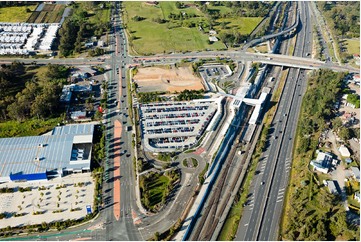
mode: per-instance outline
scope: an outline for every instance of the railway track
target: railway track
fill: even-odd
[[[214,232],[219,224],[221,216],[226,212],[227,205],[231,199],[232,193],[236,188],[237,182],[242,178],[241,185],[245,176],[241,177],[241,174],[244,169],[246,158],[249,154],[249,148],[252,143],[255,142],[255,135],[252,135],[251,141],[247,145],[245,148],[246,152],[238,165],[237,163],[237,169],[231,169],[233,161],[237,160],[235,156],[236,152],[241,146],[241,144],[237,143],[233,145],[226,160],[223,165],[221,172],[214,185],[210,196],[207,201],[191,236],[191,240],[195,240],[210,241]],[[241,129],[237,136],[236,140],[239,140],[242,134],[248,126],[243,124],[249,119],[251,112],[248,112],[247,116],[242,123]],[[281,51],[287,50],[289,45],[281,43]],[[257,126],[253,133],[256,134],[260,126]],[[264,81],[260,90],[268,84]],[[292,18],[288,18],[287,25],[292,21]],[[269,74],[274,74],[273,68]]]
[[[233,145],[230,151],[227,159],[223,165],[221,172],[212,190],[213,190],[212,194],[209,198],[202,214],[194,232],[191,239],[194,240],[200,240],[209,241],[211,238],[220,218],[224,211],[226,207],[227,203],[236,184],[237,179],[233,179],[230,186],[226,183],[227,177],[231,177],[234,172],[231,168],[234,158],[236,152],[241,146],[240,142]],[[237,136],[235,140],[239,140],[240,137],[245,130],[247,126],[244,125],[245,121],[249,119],[251,112],[249,112],[245,120],[241,124],[241,130]],[[238,169],[235,177],[239,176],[243,168],[243,163],[241,169]],[[242,162],[244,163],[244,159]]]

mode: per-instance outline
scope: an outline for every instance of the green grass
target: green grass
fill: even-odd
[[[158,6],[150,6],[143,2],[127,2],[122,3],[124,4],[124,21],[127,27],[127,33],[135,38],[131,44],[132,53],[146,55],[148,54],[191,51],[202,50],[219,50],[225,48],[224,44],[219,41],[212,44],[208,44],[208,34],[202,32],[196,27],[191,28],[181,27],[181,20],[168,20],[169,13],[178,13],[182,12],[195,14],[200,17],[183,20],[187,22],[191,21],[197,25],[208,21],[202,12],[193,7],[178,9],[175,6],[175,2],[160,2]],[[239,30],[241,34],[249,34],[263,18],[257,18],[237,17],[235,18],[228,18],[218,21],[221,22],[225,21],[230,23],[226,26],[231,29],[235,28]],[[218,9],[222,14],[232,11],[228,8],[223,6],[211,7],[213,9]],[[170,21],[166,23],[160,24],[153,21],[156,18],[163,18]],[[137,22],[132,19],[135,16],[140,16],[146,19]],[[219,30],[218,25],[215,29]]]
[[[171,180],[167,177],[163,175],[161,175],[156,179],[152,181],[153,182],[149,184],[149,191],[150,196],[149,198],[151,208],[153,206],[154,206],[162,201],[162,197],[164,196],[164,193],[170,181]]]
[[[231,30],[236,29],[242,34],[250,34],[257,25],[261,22],[263,18],[261,17],[239,17],[235,18],[222,18],[216,21],[219,23],[224,22],[228,23],[227,24],[226,26]],[[221,29],[221,27],[219,26],[215,26],[216,31],[220,31]]]
[[[208,6],[207,8],[212,11],[218,11],[221,15],[229,13],[233,12],[232,11],[232,9],[228,8],[230,7],[222,6]]]
[[[197,167],[198,166],[198,162],[197,159],[193,158],[191,158],[193,166],[193,167]]]
[[[31,5],[29,6],[9,7],[4,7],[0,8],[0,22],[26,22],[26,21],[30,16],[32,14],[31,12],[27,13],[26,10],[26,8],[28,8],[32,11],[34,11],[37,5]]]
[[[110,9],[97,9],[94,13],[89,11],[89,13],[88,22],[92,24],[105,23],[109,22],[110,18]]]
[[[357,40],[349,39],[344,42],[346,42],[347,50],[350,55],[356,54],[360,54],[360,40]]]
[[[203,13],[195,8],[189,8],[177,9],[175,5],[175,2],[171,2],[167,1],[168,2],[161,2],[159,3],[163,18],[169,20],[168,16],[169,16],[170,13],[177,13],[184,12],[188,14],[195,14],[201,16],[203,16]]]
[[[0,123],[0,138],[10,137],[29,136],[33,136],[40,135],[47,132],[51,130],[60,122],[61,122],[61,118],[54,118],[43,121],[36,119],[32,119],[24,122],[10,121]]]

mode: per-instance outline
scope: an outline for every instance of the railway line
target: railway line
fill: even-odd
[[[232,172],[238,171],[237,172],[239,176],[242,169],[238,169],[230,170],[231,167],[234,160],[233,159],[237,150],[241,147],[241,143],[233,145],[229,153],[229,155],[226,161],[223,165],[222,170],[212,190],[213,191],[204,208],[204,211],[197,222],[195,231],[192,233],[191,240],[210,240],[213,232],[219,221],[219,219],[224,210],[228,200],[231,195],[231,192],[235,186],[237,180],[233,179],[231,186],[226,182],[226,178],[231,176]],[[241,130],[235,140],[239,140],[240,137],[245,130],[246,126],[242,125]],[[249,120],[250,112],[245,120]],[[245,121],[242,122],[243,125]]]
[[[239,179],[243,180],[245,176],[241,177],[242,173],[246,167],[244,167],[247,158],[249,154],[249,148],[254,141],[255,135],[260,127],[258,125],[254,131],[250,142],[244,147],[246,151],[241,160],[235,155],[237,150],[241,147],[241,143],[233,144],[225,163],[223,164],[221,172],[212,189],[212,192],[206,203],[197,223],[195,225],[194,230],[190,238],[192,240],[210,240],[215,238],[219,235],[214,233],[221,222],[221,224],[225,221],[219,221],[223,214],[229,212],[229,208],[226,209],[232,199],[232,195],[234,191],[240,189],[235,185],[239,185]],[[280,69],[272,68],[269,74],[271,76],[280,76]],[[236,140],[240,140],[241,135],[246,132],[248,126],[246,125],[242,125],[242,129],[238,134]],[[289,49],[289,39],[285,45],[282,41],[281,43],[281,50],[284,51]],[[247,118],[243,119],[243,124],[247,121],[250,116],[250,111]],[[265,81],[264,81],[261,88],[269,84]],[[290,17],[286,23],[288,24],[293,20]],[[229,169],[232,167],[236,169]]]

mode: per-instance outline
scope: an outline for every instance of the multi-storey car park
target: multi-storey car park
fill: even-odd
[[[212,126],[211,121],[213,122],[215,116],[219,117],[219,106],[222,98],[212,99],[202,99],[190,101],[178,102],[169,102],[146,104],[139,104],[139,109],[141,122],[142,138],[146,150],[155,152],[164,151],[173,151],[177,149],[183,149],[188,148],[196,144],[197,140],[202,136],[207,127]]]

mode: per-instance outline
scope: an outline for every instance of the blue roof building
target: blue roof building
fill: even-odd
[[[90,171],[90,165],[94,124],[84,124],[80,125],[74,125],[55,127],[51,135],[5,138],[0,139],[0,182],[5,182],[19,180],[35,180],[48,179],[54,177],[62,176],[70,173]]]

